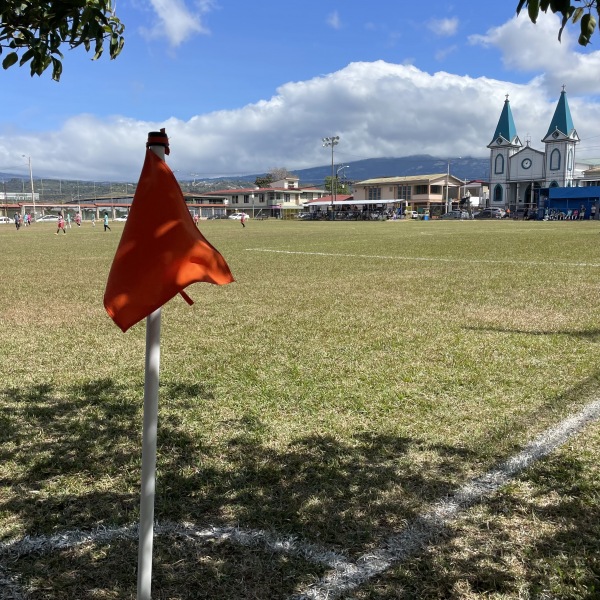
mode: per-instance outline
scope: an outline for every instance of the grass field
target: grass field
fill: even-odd
[[[330,569],[309,555],[316,547],[355,561],[380,549],[386,540],[466,482],[511,457],[536,436],[599,397],[598,347],[600,340],[600,222],[254,222],[210,221],[201,223],[202,232],[225,256],[237,282],[226,287],[196,284],[187,289],[195,304],[175,298],[163,308],[156,521],[259,532],[307,545],[302,552],[280,552],[265,544],[166,532],[154,541],[153,598],[267,599],[299,597]],[[124,335],[108,318],[102,304],[105,283],[123,224],[114,223],[112,234],[86,224],[57,237],[51,224],[37,224],[27,229],[0,228],[0,598],[53,599],[134,599],[138,543],[129,535],[48,550],[9,551],[9,545],[26,537],[127,527],[138,520],[145,325],[140,323]],[[595,421],[578,436],[463,513],[421,551],[364,582],[345,597],[359,599],[451,598],[455,599],[600,598],[600,428]]]

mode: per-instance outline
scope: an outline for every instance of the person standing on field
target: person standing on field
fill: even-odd
[[[65,221],[62,213],[59,213],[58,216],[57,230],[55,234],[56,234],[57,236],[62,228],[63,234],[66,234]]]
[[[104,224],[104,231],[111,231],[111,229],[109,226],[109,222],[108,213],[104,213],[103,226]]]
[[[240,219],[242,227],[245,228],[245,223],[246,215],[244,214],[242,214]]]

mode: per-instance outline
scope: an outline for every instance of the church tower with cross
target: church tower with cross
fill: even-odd
[[[528,138],[524,147],[518,137],[507,94],[492,141],[488,145],[490,152],[490,206],[495,207],[515,209],[532,207],[538,204],[537,199],[539,189],[553,187],[570,187],[574,185],[575,162],[575,151],[579,138],[573,124],[564,85],[548,130],[542,141],[545,145],[543,151],[532,148]]]

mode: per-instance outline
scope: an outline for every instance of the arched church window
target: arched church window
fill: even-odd
[[[551,152],[550,159],[550,170],[559,170],[561,166],[561,155],[560,151],[556,148]]]
[[[494,189],[494,201],[497,202],[502,202],[503,198],[503,189],[501,185],[497,184]]]
[[[557,181],[552,181],[549,187],[554,188],[559,187]]]
[[[494,170],[495,174],[503,174],[504,172],[504,159],[503,155],[500,154],[496,156],[495,162],[495,166]]]
[[[571,149],[569,149],[567,163],[567,169],[569,172],[573,170],[573,150]]]

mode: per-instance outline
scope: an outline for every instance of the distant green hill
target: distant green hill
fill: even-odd
[[[345,163],[349,167],[340,172],[340,177],[350,182],[386,176],[401,176],[447,172],[449,160],[451,174],[465,180],[480,179],[487,180],[489,176],[489,159],[468,157],[443,159],[425,155],[415,155],[401,158],[377,158],[334,164],[336,170]],[[40,202],[64,202],[112,195],[133,194],[136,182],[97,182],[77,180],[40,179],[34,177],[34,191],[40,194]],[[265,172],[235,177],[205,179],[200,181],[180,180],[180,184],[184,192],[193,191],[203,191],[242,186],[253,185],[257,177],[264,176]],[[302,186],[310,185],[323,186],[326,177],[331,177],[331,164],[311,168],[294,170],[285,165],[289,172],[299,177]],[[30,185],[28,177],[6,173],[0,173],[0,192],[30,192]]]

